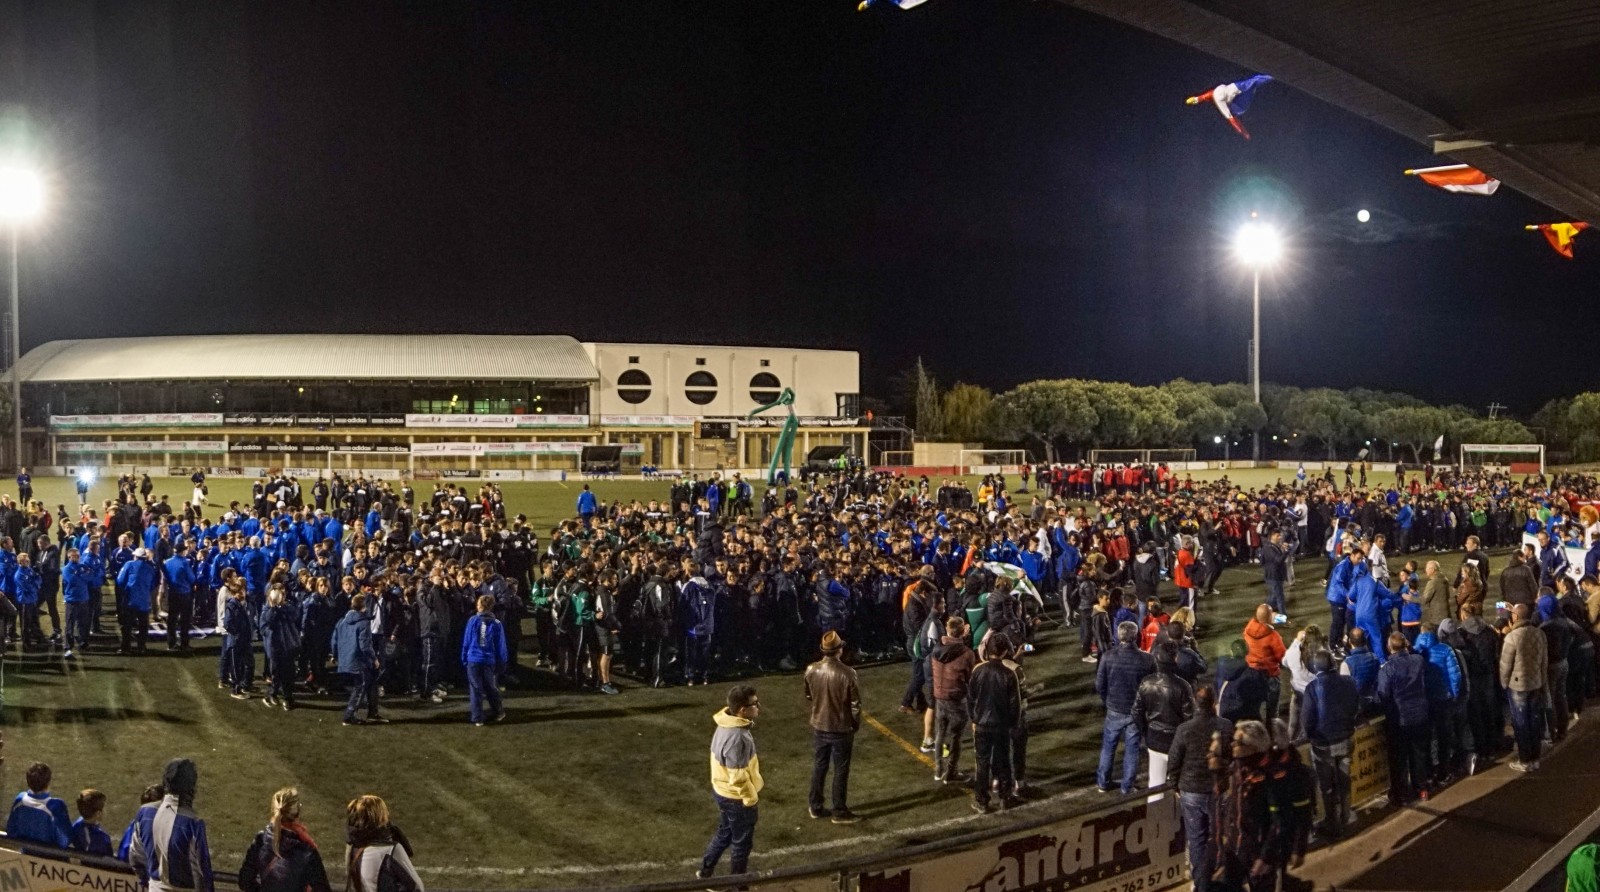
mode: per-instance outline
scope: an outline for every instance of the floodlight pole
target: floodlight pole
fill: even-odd
[[[15,470],[20,474],[22,466],[22,418],[20,396],[20,369],[19,257],[20,223],[13,220],[10,230],[10,278],[9,299],[11,319],[10,345],[11,357],[11,419],[13,430],[13,456]]]
[[[1256,397],[1256,407],[1261,403],[1261,264],[1254,264],[1253,268],[1255,284],[1251,301],[1251,314],[1254,318],[1254,333],[1250,337],[1250,387]],[[1254,462],[1261,460],[1261,428],[1252,431],[1250,458]]]

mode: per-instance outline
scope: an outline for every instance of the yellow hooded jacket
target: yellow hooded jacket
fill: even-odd
[[[763,783],[750,720],[730,714],[724,709],[714,714],[713,719],[717,726],[710,745],[710,766],[712,787],[716,795],[730,799],[738,799],[747,807],[756,806]]]

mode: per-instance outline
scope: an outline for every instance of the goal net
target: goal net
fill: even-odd
[[[1097,465],[1178,463],[1196,461],[1197,450],[1193,448],[1166,448],[1164,449],[1091,449],[1089,455],[1089,463]]]
[[[1166,449],[1155,449],[1147,450],[1147,463],[1155,464],[1164,463],[1184,463],[1196,461],[1197,450],[1193,448],[1168,448]]]
[[[1027,451],[1020,449],[982,450],[963,449],[959,451],[958,458],[963,474],[1014,474],[1019,473],[1022,466],[1028,463]]]
[[[1464,470],[1480,470],[1511,474],[1543,474],[1545,470],[1545,447],[1541,444],[1461,444],[1459,448],[1459,466]]]

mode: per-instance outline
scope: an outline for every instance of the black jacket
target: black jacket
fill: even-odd
[[[1195,701],[1192,689],[1188,683],[1173,673],[1159,671],[1144,678],[1137,690],[1132,713],[1133,722],[1143,731],[1148,750],[1159,753],[1169,753],[1177,728],[1195,714]]]
[[[1284,548],[1269,542],[1263,544],[1260,550],[1260,557],[1264,581],[1287,581],[1287,552]]]
[[[1135,597],[1142,603],[1149,598],[1157,596],[1161,570],[1159,561],[1151,554],[1138,554],[1131,560],[1131,574]]]
[[[1020,720],[1022,708],[1021,692],[1016,673],[999,660],[990,659],[980,663],[973,671],[967,688],[967,704],[970,720],[981,729],[987,731],[1008,731],[1016,728]]]
[[[1177,727],[1168,756],[1168,784],[1176,783],[1180,792],[1209,794],[1214,792],[1214,775],[1208,767],[1207,760],[1209,748],[1213,735],[1221,734],[1225,743],[1231,740],[1233,729],[1232,721],[1211,714],[1199,714]]]
[[[238,885],[241,892],[330,892],[330,886],[319,851],[313,844],[296,832],[286,828],[281,832],[277,853],[273,847],[273,831],[271,825],[257,834],[240,867]]]

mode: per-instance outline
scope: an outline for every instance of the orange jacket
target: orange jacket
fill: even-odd
[[[1248,666],[1263,672],[1270,677],[1277,677],[1286,651],[1282,638],[1273,626],[1262,623],[1252,617],[1244,630],[1244,636],[1248,649],[1246,660]]]

